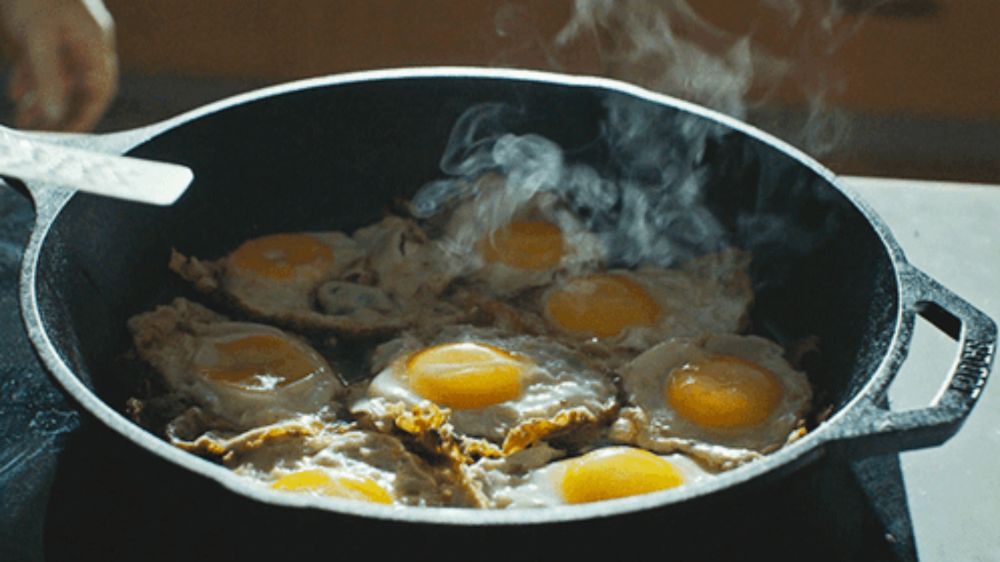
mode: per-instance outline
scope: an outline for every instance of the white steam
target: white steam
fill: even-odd
[[[669,2],[662,6],[644,0],[577,0],[572,18],[556,37],[556,44],[563,47],[583,34],[604,39],[600,53],[614,73],[637,82],[651,89],[689,99],[737,117],[745,117],[745,99],[754,74],[754,64],[749,37],[733,38],[705,22],[683,1]],[[687,30],[688,36],[677,32],[678,28]]]
[[[863,18],[856,18],[853,25],[846,24],[838,1],[757,0],[754,5],[754,18],[737,31],[726,31],[701,15],[685,0],[575,0],[571,18],[553,40],[558,49],[582,42],[595,43],[607,74],[645,87],[704,105],[774,132],[818,157],[831,152],[847,138],[848,124],[842,113],[830,107],[829,99],[843,88],[843,82],[829,69],[833,54],[854,32]],[[778,33],[783,37],[763,37],[759,27]],[[785,88],[784,100],[775,99],[779,87]],[[747,3],[733,9],[746,14]]]
[[[809,175],[774,168],[775,164],[760,162],[749,142],[734,142],[728,129],[710,120],[623,95],[606,94],[598,154],[581,158],[523,125],[531,120],[528,109],[493,102],[472,107],[455,124],[440,164],[446,178],[428,184],[413,198],[412,209],[417,217],[432,218],[461,201],[476,201],[476,215],[469,226],[486,233],[502,226],[543,193],[563,202],[605,244],[612,267],[670,266],[735,243],[748,243],[755,250],[802,255],[829,237],[835,229],[836,217],[807,225],[786,212],[813,199]],[[594,45],[604,73],[750,121],[768,108],[782,80],[803,89],[806,101],[797,120],[776,121],[771,130],[818,156],[841,142],[846,129],[838,114],[827,107],[827,96],[839,87],[838,81],[819,70],[802,73],[829,57],[852,30],[844,31],[835,1],[759,0],[759,12],[775,26],[789,29],[788,41],[801,56],[796,60],[776,55],[756,41],[753,21],[742,32],[725,31],[705,19],[685,0],[576,0],[571,18],[548,46],[534,28],[527,10],[508,6],[497,14],[497,33],[542,48],[549,65],[562,70],[557,53],[583,41]],[[748,190],[757,203],[724,227],[706,202],[708,186],[722,177],[727,191]],[[482,177],[505,178],[505,190],[486,189]]]
[[[599,171],[592,163],[569,160],[560,145],[537,134],[513,134],[514,122],[522,115],[509,105],[484,104],[468,109],[457,121],[441,161],[442,171],[451,176],[426,185],[410,202],[415,216],[428,219],[462,201],[476,200],[476,216],[467,224],[478,233],[467,236],[473,240],[502,226],[545,193],[552,194],[582,220],[587,230],[599,236],[608,251],[611,265],[625,267],[641,265],[669,266],[724,246],[727,234],[704,204],[702,186],[705,169],[702,163],[706,140],[721,133],[722,128],[708,121],[615,94],[605,97],[606,118],[601,127],[608,170]],[[487,189],[480,177],[504,177],[504,190]]]

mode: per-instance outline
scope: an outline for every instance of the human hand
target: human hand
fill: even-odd
[[[86,131],[92,129],[107,109],[117,90],[118,82],[118,65],[114,42],[114,24],[110,14],[100,0],[0,0],[0,19],[13,47],[14,62],[8,85],[8,96],[15,105],[15,126],[21,128],[72,131]]]

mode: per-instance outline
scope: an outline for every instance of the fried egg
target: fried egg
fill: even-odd
[[[561,279],[544,292],[539,299],[538,307],[551,333],[565,342],[621,350],[640,351],[671,337],[682,336],[697,336],[709,333],[735,333],[744,328],[752,300],[752,293],[746,270],[748,260],[743,253],[729,253],[710,256],[681,269],[643,268],[636,270],[612,270]],[[718,264],[715,268],[706,267],[710,263]]]
[[[620,370],[626,403],[611,429],[611,438],[664,453],[682,451],[719,468],[730,468],[779,448],[800,434],[802,420],[810,405],[811,389],[807,376],[788,364],[779,345],[758,336],[715,335],[696,339],[686,338],[664,342],[641,354]]]
[[[401,415],[399,405],[440,412],[459,437],[480,438],[499,446],[503,454],[510,454],[546,437],[574,428],[607,420],[617,406],[616,388],[609,378],[589,365],[585,358],[557,344],[528,336],[506,336],[466,327],[446,329],[434,342],[419,345],[390,342],[385,345],[397,351],[370,383],[366,397],[350,407],[353,413],[375,421]]]
[[[439,243],[458,275],[492,295],[509,295],[528,288],[545,285],[561,272],[577,272],[597,267],[604,256],[602,244],[562,203],[556,194],[549,192],[538,192],[528,195],[506,185],[505,180],[494,175],[486,175],[478,180],[475,195],[458,205],[452,211]]]
[[[317,294],[325,283],[332,281],[349,281],[365,254],[351,238],[341,232],[277,233],[248,240],[219,260],[207,261],[173,252],[169,267],[197,289],[239,309],[257,319],[295,327],[332,330],[343,333],[377,331],[381,326],[370,328],[363,322],[355,321],[350,314],[328,314],[317,306]],[[354,298],[357,293],[346,293]]]
[[[348,424],[324,425],[320,431],[283,440],[272,440],[262,445],[252,439],[230,442],[226,464],[237,473],[276,490],[387,505],[477,507],[482,503],[475,491],[461,478],[461,474],[446,465],[433,465],[407,449],[399,439],[382,433],[357,429]]]
[[[427,310],[433,310],[438,319],[460,318],[464,311],[436,298],[450,281],[439,262],[439,255],[413,221],[391,216],[359,230],[351,238],[341,232],[272,234],[246,241],[230,254],[216,261],[204,261],[174,252],[169,267],[200,290],[215,296],[257,319],[299,329],[329,331],[342,335],[360,337],[393,334],[427,316]]]
[[[505,460],[485,459],[469,470],[491,500],[491,507],[506,508],[530,508],[580,504],[639,495],[684,486],[709,478],[711,474],[690,458],[680,454],[658,455],[644,449],[622,446],[610,446],[593,450],[578,456],[547,463],[539,467],[533,466],[539,459],[520,460],[512,467]]]
[[[138,355],[156,370],[170,389],[237,428],[247,428],[270,423],[301,413],[315,412],[327,407],[343,388],[327,361],[306,343],[291,334],[266,325],[232,321],[195,303],[179,298],[169,305],[133,317],[128,323]]]

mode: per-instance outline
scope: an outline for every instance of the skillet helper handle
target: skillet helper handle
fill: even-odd
[[[833,438],[839,443],[833,450],[848,457],[862,457],[940,445],[954,435],[966,420],[986,384],[996,352],[997,328],[993,320],[920,270],[908,265],[902,275],[905,315],[918,314],[959,343],[959,354],[944,384],[930,406],[898,412],[883,408],[885,395],[902,359],[865,395],[852,411],[858,414]]]

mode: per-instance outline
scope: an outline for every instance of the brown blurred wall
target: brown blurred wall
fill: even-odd
[[[121,59],[126,72],[189,76],[216,76],[277,81],[358,69],[437,64],[501,65],[551,69],[551,39],[568,19],[573,4],[568,0],[528,1],[476,0],[374,0],[360,1],[310,0],[160,0],[153,2],[106,0],[116,20]],[[855,0],[840,24],[849,28],[842,43],[826,61],[844,84],[836,94],[838,106],[867,113],[899,113],[934,117],[1000,121],[1000,40],[995,27],[1000,18],[1000,0],[896,0],[901,9],[861,14],[867,3]],[[690,0],[693,7],[707,19],[737,34],[752,17],[753,3],[727,0]],[[614,74],[614,70],[598,59],[593,45],[583,44],[570,53],[560,53],[560,68],[573,72]],[[779,23],[755,22],[754,37],[783,56],[802,58],[802,52],[780,52],[798,48]],[[776,98],[792,105],[802,102],[792,83],[780,87]],[[508,36],[497,34],[498,21]]]

